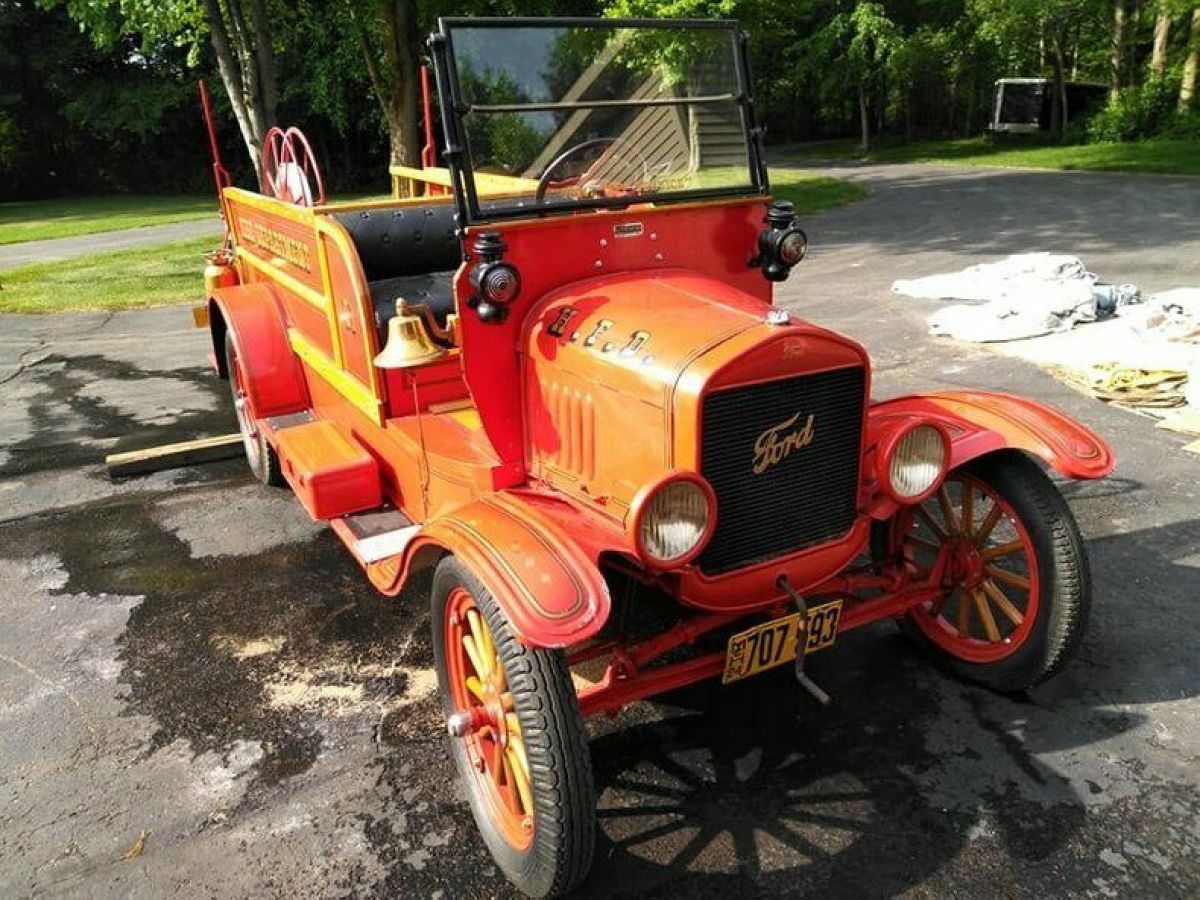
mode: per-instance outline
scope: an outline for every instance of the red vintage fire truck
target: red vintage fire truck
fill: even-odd
[[[429,44],[440,106],[444,168],[435,168],[432,129],[421,169],[394,169],[398,197],[373,202],[329,203],[304,135],[294,130],[271,134],[263,191],[236,189],[217,163],[228,239],[207,270],[207,314],[218,373],[229,380],[250,468],[261,482],[290,486],[313,519],[326,520],[381,593],[398,596],[418,572],[432,570],[432,640],[452,758],[487,846],[510,881],[533,897],[566,892],[582,880],[591,864],[596,810],[584,718],[708,678],[732,682],[787,664],[818,701],[828,699],[804,672],[804,659],[850,629],[888,618],[959,674],[1001,691],[1024,690],[1058,671],[1079,643],[1091,595],[1084,546],[1070,511],[1042,467],[1079,480],[1108,475],[1114,459],[1104,440],[1058,411],[1010,394],[955,391],[872,400],[870,360],[862,345],[772,305],[773,289],[805,255],[806,240],[789,203],[772,202],[742,32],[730,21],[442,19]]]

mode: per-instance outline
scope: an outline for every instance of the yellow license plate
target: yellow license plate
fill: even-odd
[[[801,615],[797,613],[789,616],[767,622],[732,636],[728,641],[723,683],[727,684],[795,660],[798,654]],[[835,642],[842,610],[842,600],[835,600],[809,609],[809,631],[804,652],[811,653],[829,646]]]

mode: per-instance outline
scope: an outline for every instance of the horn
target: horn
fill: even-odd
[[[374,364],[380,369],[393,369],[417,366],[432,362],[445,356],[447,351],[433,343],[419,317],[411,314],[398,314],[389,319],[387,340],[384,349],[375,357]]]

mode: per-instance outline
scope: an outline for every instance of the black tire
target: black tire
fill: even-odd
[[[248,466],[257,480],[266,485],[279,487],[286,483],[282,472],[278,455],[259,429],[239,387],[239,378],[235,373],[241,371],[236,348],[231,333],[227,331],[225,337],[225,355],[232,400],[242,436]]]
[[[534,806],[532,841],[523,851],[508,843],[489,812],[490,808],[469,760],[463,739],[449,737],[452,755],[480,832],[500,870],[521,891],[531,897],[561,896],[576,887],[590,871],[596,831],[596,804],[589,748],[577,697],[564,656],[560,652],[525,647],[516,639],[505,615],[487,590],[452,556],[442,559],[434,574],[431,596],[433,645],[443,711],[447,717],[455,710],[448,683],[446,605],[455,588],[465,589],[473,598],[490,631],[507,678],[525,742]]]
[[[1075,654],[1089,621],[1092,592],[1090,568],[1079,528],[1064,498],[1040,467],[1024,454],[1014,451],[1004,451],[969,462],[960,471],[988,485],[1012,507],[1027,531],[1034,550],[1040,585],[1037,613],[1027,638],[1011,655],[993,662],[977,663],[958,658],[934,642],[909,615],[899,621],[902,632],[936,660],[957,675],[1000,692],[1019,692],[1030,688],[1059,672]],[[872,536],[873,557],[880,562],[896,551],[891,522],[877,523]]]

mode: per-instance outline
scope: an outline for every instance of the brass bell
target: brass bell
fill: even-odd
[[[423,322],[418,316],[410,314],[397,314],[388,320],[388,335],[385,347],[374,359],[375,366],[382,369],[394,369],[418,366],[438,360],[447,354],[447,350],[434,344],[428,334]]]

